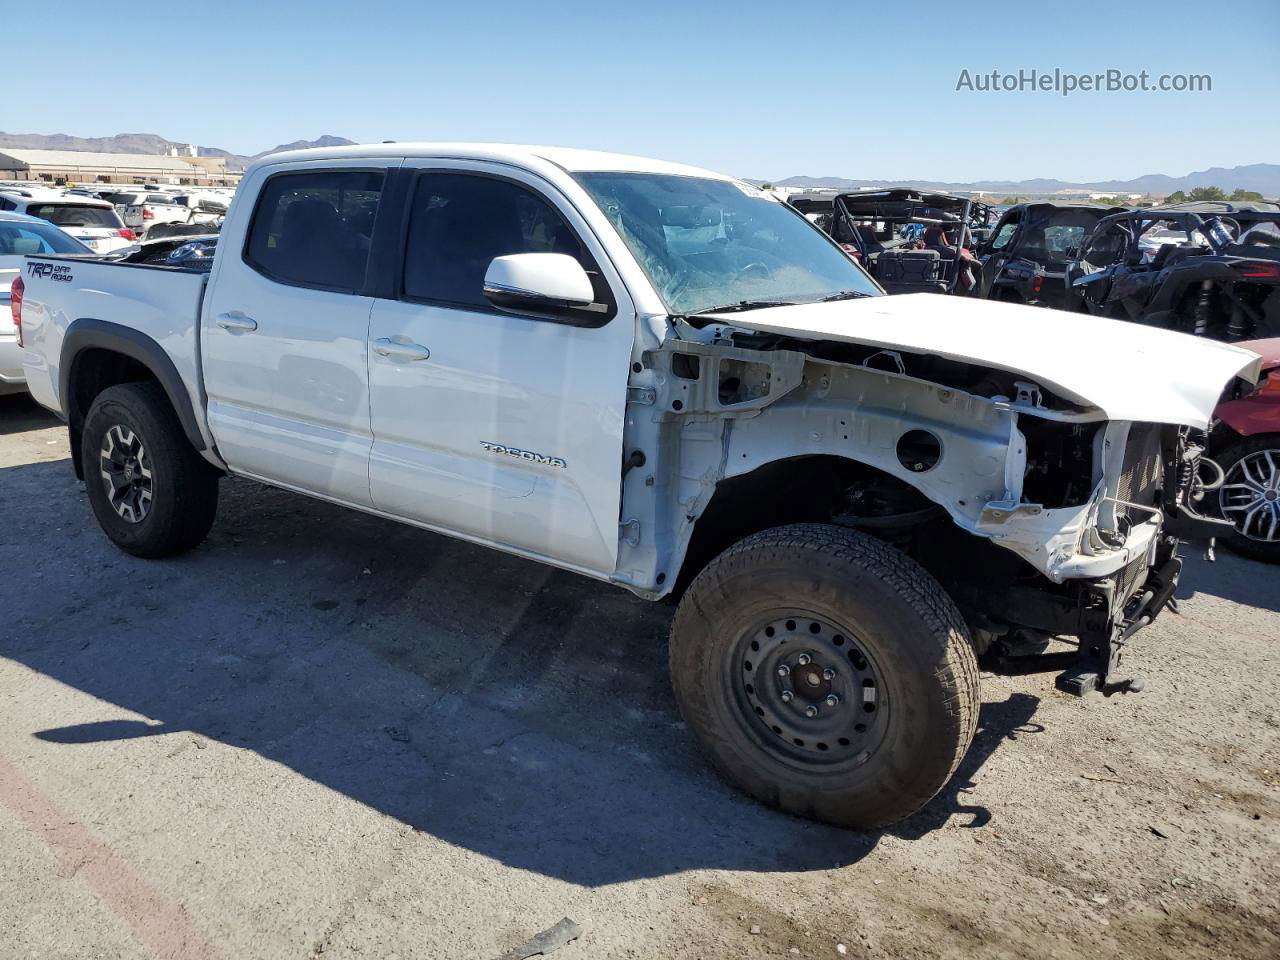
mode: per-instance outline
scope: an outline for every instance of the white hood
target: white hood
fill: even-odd
[[[762,309],[715,317],[732,326],[805,338],[848,342],[919,354],[931,354],[1017,373],[1067,400],[1101,409],[1109,419],[1206,427],[1225,387],[1235,375],[1257,382],[1261,360],[1257,354],[1224,343],[1092,315],[992,301],[921,293]]]

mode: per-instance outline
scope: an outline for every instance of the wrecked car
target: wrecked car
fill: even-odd
[[[1068,271],[1078,310],[1229,342],[1280,337],[1280,208],[1273,204],[1205,201],[1141,209],[1102,218],[1074,254]]]
[[[1280,337],[1240,344],[1262,356],[1261,377],[1255,386],[1241,382],[1233,384],[1215,411],[1210,449],[1219,471],[1215,479],[1211,477],[1210,503],[1234,528],[1223,538],[1234,552],[1265,562],[1280,563]]]
[[[1258,356],[1228,345],[1086,316],[1071,328],[1022,305],[923,295],[886,297],[859,265],[797,211],[751,185],[701,169],[607,153],[506,145],[397,143],[269,154],[248,169],[222,231],[211,271],[30,256],[11,294],[32,396],[67,420],[75,467],[102,531],[124,552],[157,559],[197,547],[215,521],[220,476],[242,476],[597,578],[650,600],[678,599],[669,640],[671,679],[683,718],[720,770],[754,797],[795,813],[862,829],[886,825],[919,809],[951,778],[976,732],[979,702],[978,652],[1034,649],[1045,636],[1071,637],[1074,649],[1029,658],[1076,694],[1125,682],[1132,638],[1165,608],[1179,580],[1178,536],[1222,525],[1197,513],[1190,493],[1203,431],[1226,383],[1257,378]]]
[[[1067,283],[1067,270],[1070,263],[1069,250],[1077,249],[1099,220],[1116,212],[1116,208],[1086,203],[1064,202],[1038,202],[1014,205],[1005,211],[977,253],[982,264],[979,284],[973,295],[982,298],[1065,309],[1074,305],[1075,298]]]

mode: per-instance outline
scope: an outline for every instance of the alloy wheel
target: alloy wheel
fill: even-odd
[[[1237,531],[1246,538],[1267,543],[1280,542],[1280,449],[1265,449],[1246,454],[1231,466],[1219,491],[1220,505],[1223,516],[1233,522]]]
[[[106,431],[100,451],[100,472],[110,503],[116,514],[129,523],[141,523],[150,512],[153,499],[153,478],[150,460],[140,437],[128,427],[117,423]]]

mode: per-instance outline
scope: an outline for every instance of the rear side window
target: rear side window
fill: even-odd
[[[85,227],[119,229],[123,224],[115,210],[109,206],[101,207],[97,206],[68,204],[30,204],[26,210],[28,214],[62,227]]]
[[[428,173],[418,179],[411,212],[405,259],[403,289],[408,298],[487,310],[493,309],[483,294],[484,277],[493,258],[520,253],[551,252],[572,255],[591,276],[597,291],[597,302],[608,298],[597,268],[572,229],[546,200],[524,187],[505,180],[470,174]]]
[[[81,254],[90,252],[88,248],[59,230],[47,225],[9,221],[0,221],[0,256],[67,254]]]
[[[364,287],[370,244],[384,180],[382,172],[354,171],[325,171],[279,174],[268,180],[260,195],[245,250],[245,261],[269,278],[288,284],[355,293]]]

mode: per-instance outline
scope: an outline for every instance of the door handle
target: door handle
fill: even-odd
[[[231,312],[218,315],[215,319],[215,324],[224,330],[240,332],[248,332],[256,330],[258,325],[254,319],[238,312]]]
[[[374,352],[381,356],[400,362],[412,362],[426,360],[431,356],[428,348],[416,343],[396,340],[389,338],[380,338],[374,341]]]

